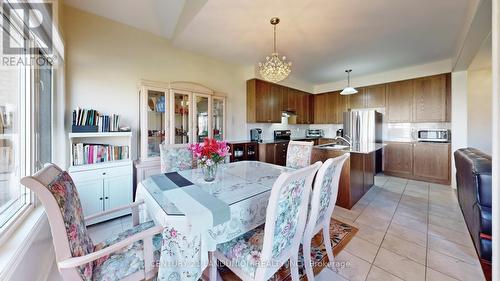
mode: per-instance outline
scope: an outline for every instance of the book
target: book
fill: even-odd
[[[93,164],[114,161],[130,159],[130,154],[128,146],[123,146],[104,144],[94,144],[78,143],[73,145],[72,151],[73,159],[73,165],[75,166]]]
[[[72,113],[72,126],[93,126],[97,127],[98,132],[118,132],[120,127],[120,116],[116,114],[108,115],[102,114],[96,110],[92,109],[85,109],[77,107]]]

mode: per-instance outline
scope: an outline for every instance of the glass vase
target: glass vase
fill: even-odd
[[[207,182],[211,182],[215,180],[217,172],[218,165],[216,164],[210,166],[206,165],[202,166],[202,171],[204,178],[205,181]]]

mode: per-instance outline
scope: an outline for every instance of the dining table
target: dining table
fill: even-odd
[[[209,263],[209,253],[216,250],[217,244],[227,242],[265,223],[267,206],[271,190],[276,179],[283,173],[294,169],[256,161],[240,161],[242,162],[227,163],[218,165],[218,172],[214,181],[208,182],[204,180],[202,169],[193,169],[155,175],[147,178],[137,185],[136,201],[141,200],[145,201],[139,211],[141,221],[153,220],[155,224],[163,226],[161,249],[158,264],[158,280],[198,280]]]

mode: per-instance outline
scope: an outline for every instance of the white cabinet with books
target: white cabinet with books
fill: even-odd
[[[133,169],[130,155],[132,132],[104,132],[102,133],[70,133],[69,136],[71,151],[71,157],[70,161],[71,165],[68,170],[76,185],[80,198],[85,216],[96,214],[113,208],[129,204],[133,202]],[[130,210],[119,213],[115,213],[111,216],[104,217],[97,220],[87,222],[87,224],[93,224],[130,213]]]

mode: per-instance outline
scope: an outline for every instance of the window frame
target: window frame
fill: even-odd
[[[37,169],[37,155],[37,133],[39,128],[37,128],[38,120],[39,104],[37,98],[40,92],[39,68],[35,66],[27,66],[21,71],[22,75],[20,85],[20,95],[18,99],[19,105],[19,129],[17,138],[19,151],[15,152],[20,159],[19,168],[19,178],[35,173]],[[0,228],[0,244],[2,244],[18,229],[19,225],[23,223],[27,216],[40,204],[34,193],[26,187],[18,183],[19,188],[24,189],[20,192],[24,193],[25,201],[23,205],[13,213],[5,223]],[[50,118],[51,134],[51,162],[54,158],[54,121],[55,75],[54,66],[52,65],[50,98],[51,114]],[[10,23],[12,28],[19,32],[24,40],[26,48],[34,47],[37,43],[36,38],[31,34],[27,37],[21,32],[23,25],[22,21],[17,15],[12,17]],[[28,58],[34,55],[27,52],[23,55]],[[43,55],[47,57],[47,54],[42,53],[35,56]],[[2,16],[5,16],[2,11]]]

